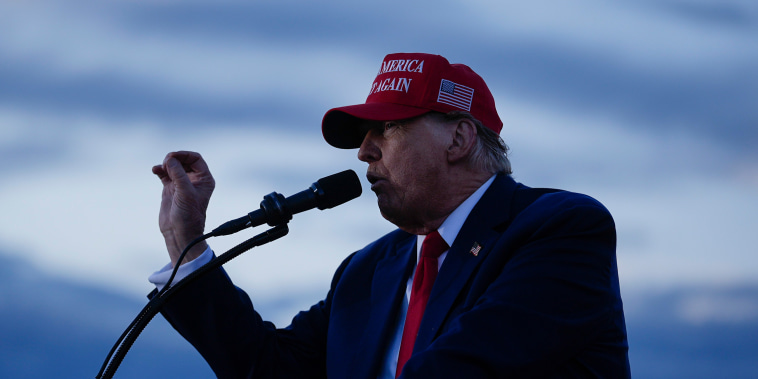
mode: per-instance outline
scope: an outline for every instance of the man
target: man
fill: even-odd
[[[332,109],[325,114],[321,127],[326,141],[337,148],[358,148],[358,158],[368,164],[367,176],[383,216],[399,228],[349,256],[336,271],[328,295],[309,310],[298,314],[287,328],[278,329],[260,318],[247,295],[234,286],[223,270],[215,270],[181,292],[167,304],[163,314],[176,329],[197,348],[219,377],[360,378],[418,378],[629,377],[628,348],[615,257],[615,228],[611,216],[601,204],[588,196],[555,190],[529,188],[512,180],[506,149],[498,135],[503,126],[486,83],[469,68],[434,54],[389,54],[382,63],[365,104]],[[206,207],[215,183],[199,153],[179,152],[168,154],[162,165],[152,168],[165,184],[159,222],[174,266],[182,247],[203,232]],[[206,244],[196,247],[180,270],[189,271],[214,257]],[[170,265],[150,279],[160,287]]]

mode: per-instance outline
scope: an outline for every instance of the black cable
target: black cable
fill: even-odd
[[[196,270],[172,287],[168,287],[187,251],[195,244],[211,236],[210,234],[200,237],[187,246],[178,260],[171,277],[166,286],[153,297],[127,328],[111,350],[96,378],[101,379],[109,379],[113,376],[131,347],[145,327],[157,314],[168,299],[189,283],[213,269],[217,268],[252,248],[270,242],[287,234],[289,230],[286,223],[274,227],[239,244]]]
[[[209,233],[201,236],[190,242],[180,255],[177,261],[167,282],[164,286],[159,292],[156,296],[162,296],[167,290],[171,285],[186,255],[193,246],[200,242],[205,240],[215,235],[213,233]]]
[[[148,312],[151,306],[155,304],[153,300],[163,295],[169,287],[173,280],[183,260],[190,249],[198,243],[212,236],[212,234],[210,233],[199,237],[189,243],[181,253],[172,271],[172,273],[166,284],[157,295],[150,300],[137,315],[131,323],[127,327],[112,347],[107,356],[96,377],[99,379],[103,373],[117,348],[121,345],[126,336],[131,332],[140,319],[142,319]]]

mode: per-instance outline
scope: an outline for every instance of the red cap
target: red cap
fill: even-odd
[[[364,137],[358,127],[361,120],[385,121],[411,118],[433,111],[445,113],[453,111],[466,111],[488,128],[497,133],[501,131],[503,124],[496,111],[494,100],[484,80],[466,65],[460,64],[450,64],[443,56],[419,53],[397,53],[387,55],[383,61],[365,103],[331,109],[325,115],[322,121],[322,132],[325,139],[330,145],[340,148],[356,148],[360,146]]]

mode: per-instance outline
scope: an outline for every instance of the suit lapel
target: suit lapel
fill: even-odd
[[[454,302],[480,263],[484,260],[501,233],[493,229],[495,226],[507,221],[511,217],[509,213],[510,203],[517,185],[509,176],[499,175],[470,213],[449,251],[436,280],[426,308],[414,347],[414,351],[419,351],[427,348],[441,328],[453,306]]]
[[[409,235],[397,243],[392,253],[377,263],[372,283],[370,314],[366,330],[358,347],[359,351],[356,355],[351,372],[355,373],[355,378],[366,378],[375,377],[380,364],[384,357],[389,335],[394,335],[392,328],[396,326],[397,317],[406,287],[406,282],[415,263],[415,249],[416,235]]]

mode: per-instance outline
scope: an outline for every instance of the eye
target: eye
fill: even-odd
[[[399,123],[395,121],[386,121],[388,122],[384,122],[384,131],[386,132],[394,129],[399,126]]]

